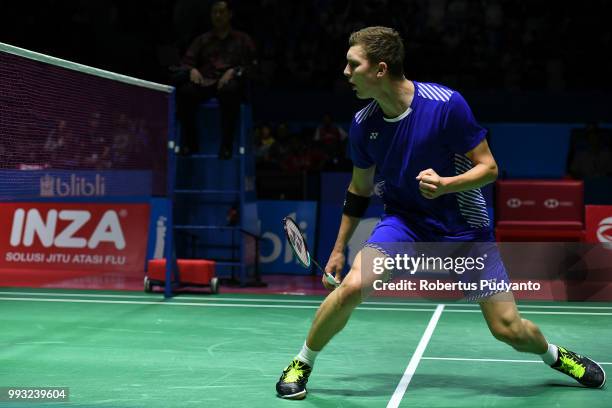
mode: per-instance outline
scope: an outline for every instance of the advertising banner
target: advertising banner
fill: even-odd
[[[0,198],[17,199],[33,199],[42,198],[59,199],[68,198],[97,199],[105,197],[126,196],[151,196],[153,188],[152,172],[144,170],[118,171],[80,171],[50,170],[1,170],[0,175]]]
[[[585,220],[586,232],[585,237],[587,242],[594,243],[612,243],[612,206],[600,205],[587,205],[585,208]]]
[[[115,280],[119,281],[124,278],[142,279],[145,261],[149,220],[149,204],[126,204],[56,203],[0,203],[0,222],[3,227],[0,237],[0,274],[4,285],[34,285],[54,283],[72,279],[101,275],[112,272]]]
[[[532,221],[553,221],[561,223],[567,222],[574,223],[578,225],[582,224],[583,208],[583,182],[572,180],[499,180],[497,184],[497,214],[499,222]]]
[[[167,230],[170,208],[170,201],[166,198],[153,198],[149,201],[151,202],[150,211],[150,219],[147,250],[147,259],[160,259],[165,257],[165,249]]]

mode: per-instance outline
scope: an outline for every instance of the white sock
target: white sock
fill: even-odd
[[[314,365],[315,360],[319,352],[309,349],[305,342],[301,350],[297,356],[295,358],[307,364],[312,368]]]
[[[558,357],[558,348],[556,345],[549,343],[548,348],[546,352],[542,354],[540,354],[540,356],[545,363],[549,365],[553,364],[557,361]]]

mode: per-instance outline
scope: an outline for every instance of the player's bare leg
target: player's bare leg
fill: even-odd
[[[507,292],[497,294],[480,303],[481,310],[489,328],[493,336],[497,339],[509,345],[518,351],[539,354],[545,353],[548,347],[548,343],[538,327],[530,321],[522,318],[519,313],[513,296],[511,292]]]
[[[357,254],[349,272],[340,285],[327,296],[317,311],[308,334],[305,346],[308,353],[317,353],[339,332],[344,328],[354,309],[373,291],[373,284],[376,279],[381,279],[381,276],[375,274],[364,264],[363,259],[370,260],[375,256],[385,257],[384,255],[372,248],[366,247]],[[306,383],[312,369],[312,364],[304,363],[303,359],[295,358],[292,362],[284,371],[277,385],[277,392],[279,396],[288,399],[303,399],[306,395]]]
[[[317,311],[308,334],[306,343],[309,348],[314,351],[320,351],[331,339],[336,334],[344,328],[352,312],[362,301],[362,297],[361,284],[362,280],[361,273],[361,251],[356,257],[349,272],[338,288],[331,292],[325,299]]]
[[[518,351],[537,354],[553,368],[566,374],[587,387],[600,388],[605,384],[605,373],[601,366],[592,360],[563,348],[548,343],[537,325],[530,321],[521,317],[511,292],[497,294],[480,303],[482,313],[493,336],[497,339],[509,345]]]

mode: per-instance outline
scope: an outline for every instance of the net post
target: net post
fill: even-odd
[[[177,146],[175,111],[175,105],[176,91],[174,88],[168,97],[168,123],[167,166],[167,189],[166,194],[168,202],[168,219],[166,239],[164,255],[166,262],[164,293],[164,298],[171,298],[173,295],[172,287],[173,283],[173,270],[175,270],[176,260],[176,254],[174,250],[174,227],[173,214],[174,192],[176,173],[176,152]]]
[[[244,217],[245,211],[244,205],[246,197],[245,196],[245,191],[246,187],[245,182],[246,167],[245,165],[246,145],[246,107],[244,103],[241,103],[240,107],[239,124],[239,146],[238,150],[240,171],[239,172],[240,210],[241,217]],[[240,266],[240,280],[241,286],[246,286],[247,278],[248,273],[246,263],[244,236],[240,236],[239,242]],[[243,223],[242,219],[240,222]]]

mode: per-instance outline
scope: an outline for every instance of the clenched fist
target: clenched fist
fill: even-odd
[[[447,184],[447,179],[444,177],[440,177],[433,169],[429,168],[420,172],[416,178],[419,182],[419,190],[422,196],[428,199],[434,199],[448,192],[446,188]]]

